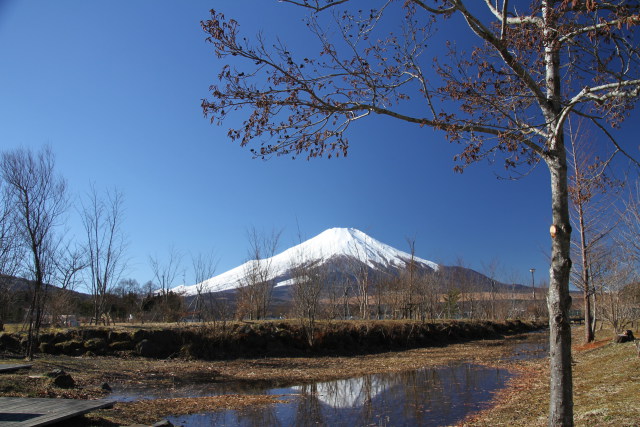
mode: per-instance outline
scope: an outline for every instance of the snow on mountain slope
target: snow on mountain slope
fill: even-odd
[[[358,259],[375,268],[381,266],[391,266],[401,268],[405,266],[411,255],[383,243],[354,228],[331,228],[308,240],[268,259],[259,261],[269,266],[271,279],[284,275],[296,262],[318,260],[322,263],[336,256],[346,256]],[[202,282],[202,292],[216,292],[237,288],[251,267],[257,261],[252,260],[233,269]],[[179,286],[171,290],[186,295],[195,295],[199,284],[190,286]],[[434,270],[438,270],[438,265],[430,261],[415,257],[414,262],[423,264]],[[283,282],[277,284],[281,286],[289,283]]]

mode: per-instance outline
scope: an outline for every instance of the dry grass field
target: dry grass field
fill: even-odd
[[[640,426],[640,361],[634,343],[614,344],[611,339],[612,331],[598,331],[596,342],[588,345],[582,345],[582,327],[574,329],[573,339],[574,379],[574,420],[576,426]],[[525,363],[516,369],[521,374],[512,380],[509,387],[498,394],[493,407],[467,420],[463,425],[474,426],[542,426],[547,424],[546,416],[548,411],[548,366],[545,360]]]

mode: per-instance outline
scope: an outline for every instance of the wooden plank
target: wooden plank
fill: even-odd
[[[29,369],[33,366],[30,364],[10,364],[0,363],[0,372],[8,372],[15,371],[21,369]]]
[[[41,426],[62,421],[74,417],[82,415],[97,409],[112,407],[115,401],[106,399],[98,400],[59,399],[47,398],[26,398],[0,397],[0,427],[24,427]]]

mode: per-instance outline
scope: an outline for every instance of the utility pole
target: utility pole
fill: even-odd
[[[532,290],[533,296],[534,303],[536,300],[536,296],[535,283],[534,276],[535,268],[531,268],[530,270],[532,277],[532,284],[533,292]]]

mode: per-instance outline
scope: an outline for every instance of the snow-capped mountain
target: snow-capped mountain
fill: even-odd
[[[304,263],[324,264],[341,259],[353,259],[365,264],[370,268],[376,270],[403,270],[411,259],[411,255],[383,243],[354,228],[331,228],[300,244],[286,250],[270,258],[258,261],[269,266],[270,275],[269,280],[276,280],[276,286],[285,286],[289,284],[289,271],[295,264]],[[198,284],[190,286],[181,285],[171,290],[184,295],[197,295],[197,288],[201,286],[203,293],[224,291],[234,289],[238,287],[257,261],[253,260]],[[414,257],[414,263],[423,268],[437,271],[440,267],[434,262]]]

